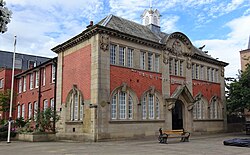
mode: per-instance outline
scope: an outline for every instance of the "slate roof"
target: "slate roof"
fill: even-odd
[[[114,30],[134,36],[149,40],[154,42],[161,43],[163,43],[160,41],[165,40],[162,38],[165,38],[171,35],[163,32],[157,33],[153,33],[148,27],[137,23],[117,16],[111,14],[100,21],[97,25],[103,26]],[[205,57],[211,59],[215,61],[219,61],[216,59],[215,59],[201,50],[195,47],[194,48],[194,53],[200,56]]]
[[[167,35],[169,35],[168,34],[161,32],[160,34],[156,34],[152,32],[149,28],[145,26],[129,20],[119,17],[112,15],[110,15],[106,17],[98,23],[99,25],[113,29],[121,32],[129,34],[133,36],[139,37],[145,39],[155,42],[160,43],[161,39]]]
[[[145,40],[164,46],[164,40],[170,36],[172,34],[169,34],[162,32],[155,33],[148,27],[137,23],[117,16],[111,14],[107,16],[95,25],[91,26],[88,26],[88,28],[78,35],[59,45],[53,48],[52,47],[52,51],[56,52],[56,53],[68,47],[72,47],[73,46],[79,41],[83,39],[84,39],[85,34],[86,35],[88,39],[89,32],[90,32],[95,29],[104,28],[115,31],[120,32],[125,35],[133,36],[136,38],[140,38],[143,40]],[[228,65],[229,64],[215,59],[203,51],[193,46],[193,51],[195,54],[196,58],[198,58],[203,60],[204,58],[224,66]]]

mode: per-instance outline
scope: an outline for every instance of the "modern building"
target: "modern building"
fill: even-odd
[[[50,107],[50,108],[54,108],[55,85],[56,79],[56,68],[57,58],[55,58],[47,61],[35,67],[18,74],[15,77],[17,84],[17,94],[15,103],[16,103],[14,107],[16,108],[15,118],[19,118],[21,117],[25,119],[26,120],[30,119],[34,119],[34,118],[39,108],[41,112],[42,111]]]
[[[159,135],[158,130],[161,126],[164,129],[184,129],[192,133],[217,132],[225,131],[227,127],[225,100],[224,67],[229,64],[213,58],[207,54],[200,48],[196,48],[185,34],[180,32],[174,32],[170,34],[161,32],[159,11],[151,8],[144,11],[142,17],[143,21],[142,25],[126,19],[112,15],[106,17],[96,24],[91,23],[83,32],[57,46],[51,50],[58,54],[56,101],[56,108],[60,116],[60,120],[57,124],[58,133],[56,134],[58,138],[97,141],[107,139],[132,138]]]

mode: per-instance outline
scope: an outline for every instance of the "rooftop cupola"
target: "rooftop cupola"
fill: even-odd
[[[150,9],[145,9],[142,15],[141,14],[143,25],[146,26],[152,30],[150,31],[153,31],[155,33],[159,33],[160,31],[160,18],[161,16],[158,10],[156,9],[152,9],[152,7],[148,8]]]

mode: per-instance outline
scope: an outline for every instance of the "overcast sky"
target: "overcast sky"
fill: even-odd
[[[113,14],[136,22],[141,24],[141,15],[145,9],[148,9],[150,4],[149,0],[60,0],[6,0],[6,5],[13,13],[11,22],[8,26],[8,30],[5,34],[0,34],[0,50],[13,51],[13,43],[14,35],[17,35],[17,52],[42,56],[51,57],[57,56],[50,49],[74,36],[84,30],[91,19],[96,23],[109,14]],[[239,51],[247,49],[250,33],[250,0],[152,0],[152,7],[158,9],[161,14],[161,30],[167,33],[179,31],[187,35],[194,45],[198,47],[206,45],[204,49],[213,57],[231,64],[226,69],[226,76],[235,76],[240,68],[240,58]]]

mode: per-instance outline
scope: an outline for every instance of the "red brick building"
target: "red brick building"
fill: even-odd
[[[6,92],[6,91],[11,89],[12,74],[13,56],[13,52],[4,51],[0,50],[0,92]],[[15,68],[14,73],[15,75],[24,71],[31,68],[35,67],[40,64],[48,60],[49,60],[49,58],[38,56],[25,54],[17,53],[15,55]],[[7,112],[0,111],[0,120],[2,119],[7,120],[9,117],[9,113]],[[17,92],[15,88],[16,88],[16,80],[14,83],[14,94]],[[15,103],[15,100],[12,102]]]
[[[25,119],[25,120],[29,119],[33,119],[38,109],[43,110],[49,107],[54,107],[55,86],[56,78],[56,68],[57,58],[54,58],[39,65],[31,69],[29,69],[15,76],[16,82],[16,86],[17,94],[15,103],[15,118],[19,118],[21,117]]]
[[[58,132],[56,137],[61,138],[98,141],[104,139],[131,138],[157,135],[159,127],[166,129],[184,129],[194,133],[216,132],[225,131],[226,127],[225,90],[224,81],[224,67],[229,64],[218,60],[208,55],[200,48],[196,48],[185,34],[178,32],[168,34],[160,31],[160,15],[158,10],[149,9],[144,11],[143,16],[143,25],[112,15],[108,16],[95,25],[91,24],[82,33],[51,49],[58,54],[57,87],[57,94],[56,98],[57,106],[57,110],[60,115],[60,120],[57,124]]]
[[[12,73],[12,69],[4,68],[0,68],[0,92],[2,93],[6,92],[6,91],[11,89],[11,85]],[[9,114],[8,112],[0,111],[0,120],[5,119],[3,120],[7,120],[9,118]],[[14,72],[14,74],[17,74],[21,72],[21,70],[17,69]]]

